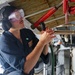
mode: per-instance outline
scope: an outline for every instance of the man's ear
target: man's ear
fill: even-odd
[[[8,31],[12,26],[12,25],[9,20],[4,20],[3,18],[2,23],[2,28],[6,31]]]

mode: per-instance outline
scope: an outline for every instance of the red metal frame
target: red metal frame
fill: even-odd
[[[75,2],[75,0],[70,0],[70,2]]]
[[[73,14],[75,14],[75,7],[69,7],[68,1],[75,2],[75,0],[64,0],[58,5],[59,6],[53,7],[45,14],[37,21],[35,22],[33,28],[39,27],[37,26],[42,22],[44,22],[47,18],[52,16],[63,3],[63,12],[65,15],[65,24],[69,23],[68,22],[68,13]]]

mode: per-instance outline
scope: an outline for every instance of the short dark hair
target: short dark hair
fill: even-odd
[[[0,11],[2,16],[3,16],[2,21],[2,28],[6,31],[8,31],[12,26],[12,25],[8,19],[9,15],[17,9],[16,7],[12,6],[7,6],[3,7]]]

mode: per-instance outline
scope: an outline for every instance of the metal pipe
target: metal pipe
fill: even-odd
[[[58,4],[58,6],[53,7],[45,14],[38,20],[34,23],[33,28],[39,27],[37,26],[42,22],[43,22],[48,18],[52,16],[58,9],[62,4],[64,2],[62,2]]]
[[[53,28],[55,28],[66,27],[71,27],[75,26],[74,24],[68,24],[64,25],[60,25]]]
[[[49,10],[53,8],[51,7],[49,8],[36,12],[26,16],[23,18],[26,18],[36,15]],[[56,9],[57,8],[61,6],[62,2],[60,2],[59,5],[56,5]]]
[[[44,12],[53,8],[52,6],[51,8],[50,8],[40,11],[37,12],[26,16],[23,18],[27,18],[38,14]],[[46,22],[44,23],[49,23],[49,22],[54,20],[54,21],[58,19],[64,18],[64,16],[57,18]],[[60,4],[55,7],[57,9],[62,5],[63,1],[59,3]]]
[[[60,34],[67,35],[71,35],[69,34],[74,35],[75,34],[75,30],[57,30],[53,32],[56,34]]]
[[[55,21],[66,17],[64,16],[62,16],[57,18],[44,22],[46,24],[50,22]]]
[[[23,18],[26,18],[39,14],[46,11],[50,10],[52,7],[50,8],[48,8],[37,12],[26,16]]]

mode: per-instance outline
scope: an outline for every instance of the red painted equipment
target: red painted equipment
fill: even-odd
[[[75,14],[75,6],[71,6],[70,8],[69,6],[69,13],[71,14]],[[75,0],[68,0],[71,2],[75,2]]]
[[[71,2],[75,2],[75,0],[68,0]]]
[[[71,14],[75,14],[75,6],[71,6],[69,9],[69,13]]]
[[[38,25],[42,22],[43,22],[49,17],[53,15],[62,4],[62,1],[60,4],[55,7],[53,7],[45,14],[37,21],[36,21],[32,27],[33,29],[37,27],[38,27]]]
[[[69,7],[68,1],[75,2],[75,0],[63,0],[60,4],[55,7],[53,7],[45,14],[37,21],[34,23],[35,24],[31,26],[33,29],[37,27],[38,27],[38,25],[46,20],[47,18],[52,16],[62,4],[63,2],[63,12],[65,15],[65,24],[68,24],[68,13],[73,14],[75,14],[75,6],[73,7]]]
[[[64,14],[67,13],[68,9],[68,0],[63,0],[63,12]]]
[[[34,23],[34,26],[37,27],[40,23],[45,21],[48,17],[52,16],[56,11],[56,8],[51,8],[46,14],[42,16],[39,20]]]
[[[63,12],[65,15],[65,24],[68,24],[68,8],[69,10],[68,0],[63,0]]]

